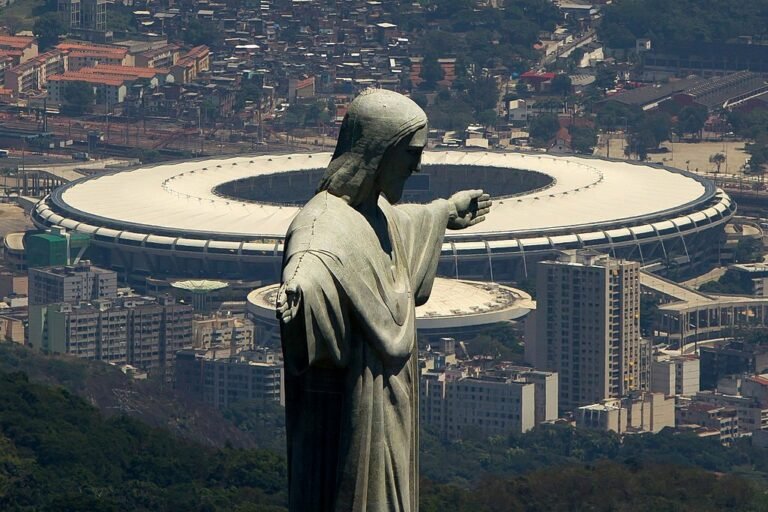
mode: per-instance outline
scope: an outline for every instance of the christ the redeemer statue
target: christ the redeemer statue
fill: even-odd
[[[417,512],[418,506],[418,393],[419,377],[414,308],[429,299],[446,228],[461,229],[482,222],[492,203],[481,190],[463,191],[425,205],[411,204],[398,205],[407,178],[420,169],[421,156],[427,140],[427,116],[417,104],[402,95],[384,90],[366,90],[351,103],[342,124],[336,150],[316,193],[295,218],[286,234],[281,287],[276,311],[281,323],[285,367],[286,415],[290,512]]]

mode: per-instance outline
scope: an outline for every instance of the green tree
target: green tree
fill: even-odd
[[[595,82],[595,86],[602,90],[613,89],[616,83],[616,71],[611,68],[607,67],[601,67],[597,69]]]
[[[758,132],[758,133],[754,141],[746,144],[745,148],[750,157],[749,161],[748,174],[760,176],[761,180],[764,175],[766,163],[768,165],[768,132]]]
[[[15,34],[22,29],[24,25],[24,21],[20,17],[13,15],[9,14],[5,14],[3,19],[3,23],[8,30],[11,35]]]
[[[301,128],[306,125],[307,119],[308,107],[302,104],[291,104],[286,111],[284,120],[285,124],[288,129]]]
[[[183,35],[183,39],[186,44],[197,46],[198,45],[205,45],[212,46],[216,44],[221,37],[221,33],[213,23],[208,21],[203,22],[193,19],[187,25]]]
[[[515,86],[515,91],[520,98],[525,98],[531,95],[529,91],[527,85],[523,80],[518,80]]]
[[[560,95],[564,97],[571,93],[572,89],[572,82],[570,78],[565,74],[558,74],[551,80],[550,91],[554,94]]]
[[[603,18],[598,28],[598,34],[609,48],[632,48],[637,38],[649,37],[654,47],[669,47],[707,42],[725,42],[745,34],[752,34],[763,40],[768,33],[768,13],[765,9],[764,0],[742,0],[723,10],[720,0],[677,0],[673,2],[662,0],[624,0],[614,2],[602,10]]]
[[[430,89],[434,89],[439,81],[443,80],[445,73],[435,57],[425,57],[423,61],[420,76],[424,81],[424,85]]]
[[[498,85],[495,79],[491,77],[483,77],[472,81],[469,86],[468,91],[468,95],[476,114],[489,109],[496,109],[499,96],[499,92]]]
[[[258,105],[261,105],[262,92],[261,88],[251,81],[244,81],[241,86],[236,95],[235,104],[235,110],[242,110],[248,101],[254,102]]]
[[[54,12],[48,12],[37,18],[33,26],[33,33],[36,37],[40,51],[45,50],[57,44],[60,36],[67,33],[67,29],[62,22],[59,16]]]
[[[498,118],[497,113],[495,109],[489,109],[481,111],[476,117],[477,122],[485,127],[490,127],[495,126],[496,122]]]
[[[762,249],[762,243],[760,239],[754,238],[745,238],[739,241],[734,252],[734,258],[737,263],[753,263],[763,260]]]
[[[630,106],[615,102],[608,101],[598,112],[596,118],[597,125],[604,130],[623,130],[636,131],[638,125],[644,119],[645,115],[641,108],[636,106]]]
[[[578,153],[587,154],[592,154],[597,142],[597,132],[592,128],[585,126],[577,126],[574,124],[569,127],[569,133],[571,136],[571,145],[573,150]]]
[[[64,94],[65,102],[60,109],[65,115],[78,116],[91,111],[95,101],[96,97],[92,86],[84,82],[69,82],[64,89]]]
[[[671,132],[671,118],[666,112],[654,112],[643,116],[638,128],[640,135],[640,139],[647,148],[657,148],[661,142],[668,140]]]
[[[707,111],[706,107],[700,107],[686,106],[679,111],[676,131],[682,138],[687,134],[700,137],[703,128],[707,119]]]
[[[530,123],[529,132],[533,145],[540,147],[544,147],[556,134],[560,127],[560,126],[557,116],[553,114],[543,114],[533,119]]]
[[[726,160],[726,156],[722,153],[715,153],[709,157],[709,162],[715,164],[716,168],[714,173],[719,173],[722,165]]]

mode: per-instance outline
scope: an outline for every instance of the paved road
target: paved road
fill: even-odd
[[[0,236],[4,236],[9,233],[34,229],[34,225],[25,214],[23,209],[14,203],[0,203]]]
[[[715,281],[719,279],[726,273],[728,267],[717,267],[706,273],[696,277],[688,280],[681,283],[685,286],[692,288],[697,288],[706,282]]]
[[[82,161],[73,163],[70,161],[69,163],[58,165],[36,166],[35,169],[41,170],[67,181],[73,181],[85,175],[75,169],[102,169],[109,165],[124,163],[124,160],[109,158],[105,159],[82,162]]]
[[[15,155],[3,158],[0,158],[0,169],[5,168],[17,169],[22,167],[22,163],[25,168],[37,167],[43,165],[54,165],[60,163],[71,163],[71,159],[52,156],[38,155],[27,155],[22,159],[21,157],[14,154]]]

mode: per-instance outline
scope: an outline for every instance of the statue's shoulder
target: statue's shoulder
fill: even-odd
[[[308,225],[321,226],[325,228],[343,228],[343,226],[355,221],[359,214],[342,199],[331,194],[326,191],[319,192],[304,205],[293,221],[289,230],[294,230]]]

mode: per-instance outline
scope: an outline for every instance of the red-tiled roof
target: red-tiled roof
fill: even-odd
[[[193,48],[184,56],[187,57],[197,57],[205,55],[209,52],[209,48],[205,45],[201,45]]]
[[[0,35],[0,47],[11,48],[22,50],[34,43],[35,39],[34,37],[22,36],[10,36]]]
[[[85,44],[70,42],[65,42],[57,45],[56,48],[69,51],[73,56],[85,56],[118,58],[121,59],[127,55],[129,49],[121,47],[107,45],[89,44]]]
[[[544,81],[553,79],[556,76],[555,73],[549,72],[528,71],[519,76],[520,78],[533,79]]]
[[[98,64],[95,66],[82,68],[78,71],[81,73],[96,74],[118,76],[136,78],[151,78],[161,74],[167,74],[169,70],[162,68],[150,68],[130,66],[123,66],[104,64]]]
[[[101,85],[121,86],[129,79],[125,78],[116,78],[113,76],[102,75],[90,73],[85,73],[69,71],[63,74],[48,77],[48,81],[86,82]]]

